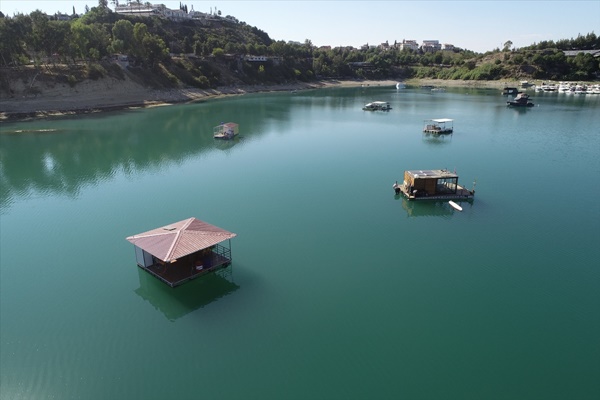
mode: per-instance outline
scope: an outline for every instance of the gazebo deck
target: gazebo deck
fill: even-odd
[[[190,258],[184,258],[172,263],[156,263],[147,267],[139,266],[139,267],[172,287],[180,285],[188,281],[217,270],[225,268],[231,264],[231,259],[229,251],[222,251],[226,249],[218,245],[221,254],[213,252],[197,260]]]

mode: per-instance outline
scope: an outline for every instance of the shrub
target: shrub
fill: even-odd
[[[90,64],[88,68],[88,78],[94,80],[100,79],[106,75],[106,71],[101,65],[97,64]]]

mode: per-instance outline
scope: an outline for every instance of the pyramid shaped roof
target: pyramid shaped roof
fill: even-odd
[[[172,262],[179,258],[196,252],[237,236],[236,234],[199,220],[195,218],[189,218],[178,222],[125,238],[131,243],[161,260],[167,262]]]

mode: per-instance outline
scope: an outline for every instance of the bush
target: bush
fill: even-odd
[[[96,80],[102,78],[106,75],[106,71],[101,65],[97,64],[90,64],[88,68],[88,78],[94,80]]]

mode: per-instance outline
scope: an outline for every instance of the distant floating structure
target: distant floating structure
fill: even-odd
[[[223,123],[213,128],[213,137],[217,139],[232,139],[239,134],[239,125],[232,122]]]

